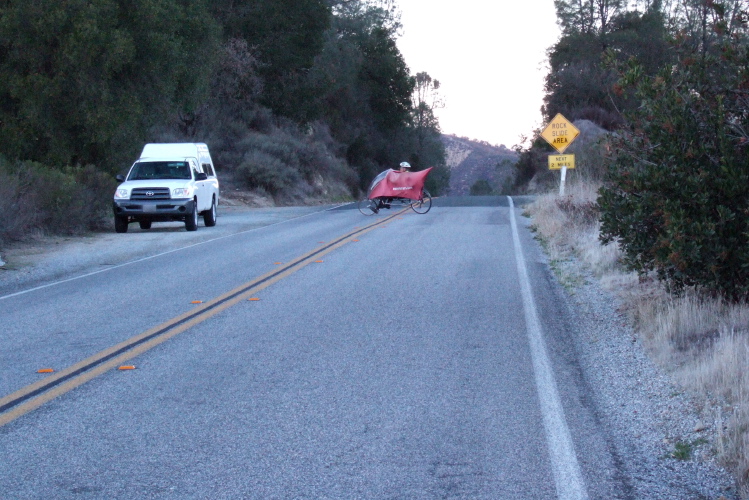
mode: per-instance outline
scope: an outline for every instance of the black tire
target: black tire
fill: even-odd
[[[430,195],[427,190],[423,190],[423,194],[421,199],[413,202],[410,207],[416,212],[420,214],[426,214],[430,209],[432,204],[432,200]]]
[[[367,198],[362,198],[358,203],[358,208],[361,213],[368,216],[378,213],[377,204],[377,200],[371,200]]]
[[[196,231],[198,227],[198,217],[197,200],[194,200],[193,206],[192,213],[185,218],[185,229],[188,231]]]
[[[145,230],[150,229],[152,225],[152,221],[150,220],[139,220],[139,224],[140,228]]]
[[[213,198],[211,208],[203,213],[204,223],[206,227],[212,227],[216,225],[217,213],[217,209],[216,205],[215,198]]]
[[[118,233],[126,233],[128,229],[128,216],[121,216],[115,215],[114,219],[115,227],[115,231]]]

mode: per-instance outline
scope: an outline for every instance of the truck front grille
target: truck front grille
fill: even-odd
[[[159,187],[154,188],[134,188],[129,199],[134,200],[170,200],[170,192],[169,188]]]

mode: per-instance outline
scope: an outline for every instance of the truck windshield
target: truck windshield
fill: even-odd
[[[132,168],[127,180],[142,180],[165,179],[191,179],[191,172],[188,163],[183,161],[168,162],[166,161],[155,161],[151,162],[136,162]]]

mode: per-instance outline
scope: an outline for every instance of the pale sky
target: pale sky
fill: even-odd
[[[546,50],[557,41],[559,35],[553,0],[496,1],[486,0],[466,0],[447,2],[431,0],[397,0],[403,27],[398,45],[412,74],[423,71],[440,81],[446,107],[436,112],[443,132],[511,147],[520,142],[521,133],[529,137],[534,129],[542,125],[540,109],[543,95],[543,79],[547,73]]]

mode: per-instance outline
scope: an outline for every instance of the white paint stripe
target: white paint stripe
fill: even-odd
[[[4,296],[0,296],[0,300],[11,298],[54,286],[84,278],[106,272],[126,266],[156,258],[197,246],[213,242],[247,233],[264,229],[273,226],[325,212],[332,209],[325,209],[274,223],[259,227],[207,240],[182,247],[128,262],[78,276],[50,283]]]
[[[558,498],[562,500],[582,500],[589,499],[577,459],[569,429],[567,425],[552,368],[548,357],[542,328],[538,316],[531,289],[524,257],[517,229],[513,199],[508,196],[510,211],[510,218],[518,275],[524,307],[525,318],[540,405]]]

